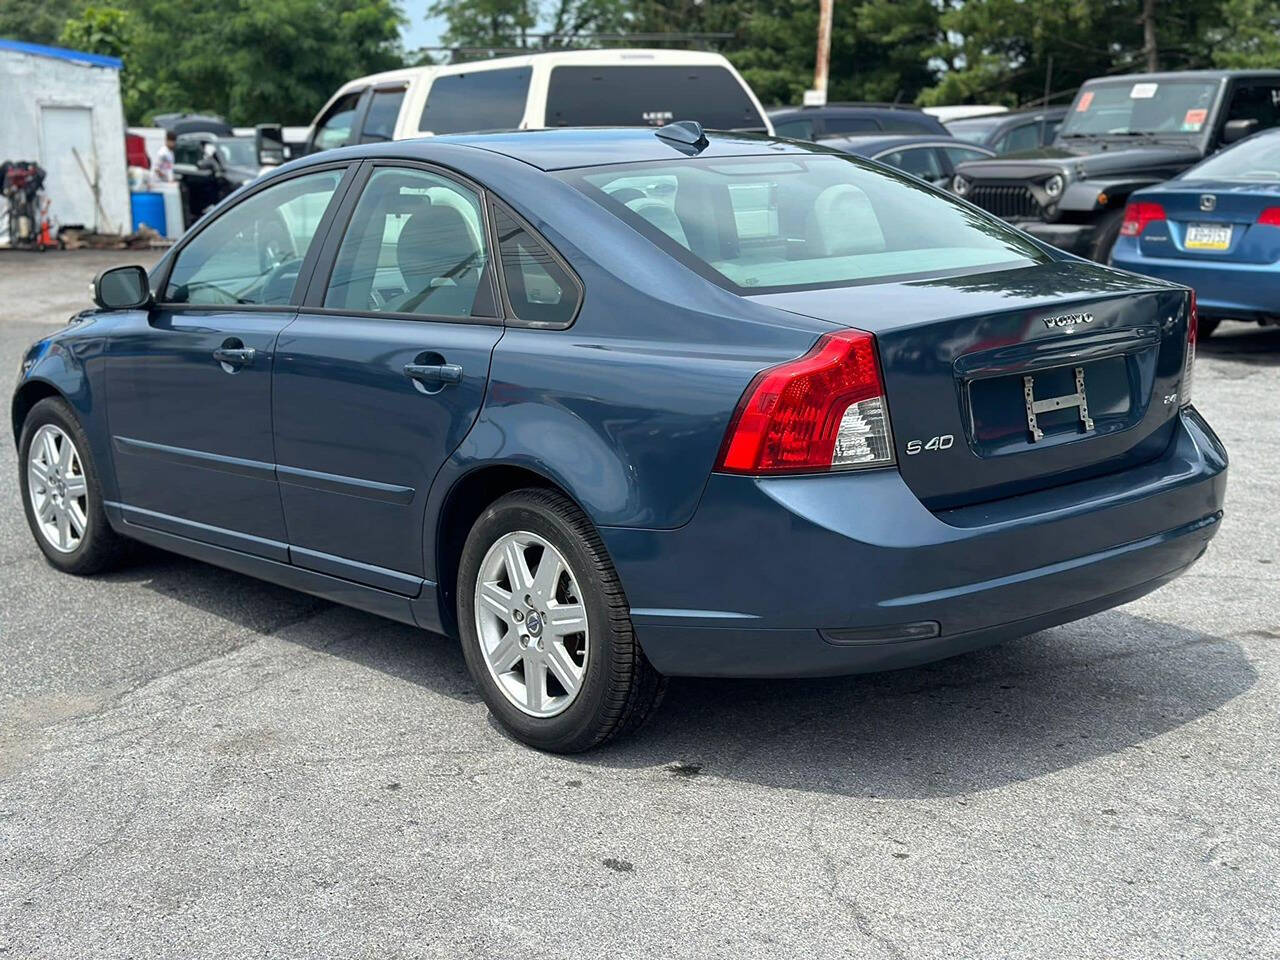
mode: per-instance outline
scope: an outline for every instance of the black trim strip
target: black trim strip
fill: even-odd
[[[296,546],[290,544],[289,550],[291,562],[299,567],[362,584],[408,597],[416,597],[423,590],[424,578]]]
[[[404,505],[411,503],[415,495],[415,489],[411,487],[280,465],[276,465],[276,472],[280,482],[289,485],[343,495]]]
[[[275,465],[259,461],[220,455],[118,436],[113,436],[114,449],[119,453],[154,457],[169,462],[255,478],[272,482],[276,480]]]
[[[289,546],[283,542],[242,533],[120,503],[106,502],[106,506],[119,510],[122,518],[129,525],[148,528],[285,563],[289,562]]]

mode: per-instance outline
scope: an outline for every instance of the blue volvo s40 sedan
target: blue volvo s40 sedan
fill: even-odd
[[[12,408],[24,505],[37,544],[55,567],[79,575],[106,569],[131,538],[459,638],[477,686],[500,723],[522,742],[553,751],[584,750],[643,722],[672,675],[785,677],[845,674],[918,664],[1085,616],[1145,594],[1181,573],[1204,552],[1222,517],[1227,455],[1190,400],[1196,317],[1189,290],[1076,260],[905,174],[812,145],[704,131],[683,122],[654,130],[557,130],[367,145],[329,152],[284,166],[219,205],[147,274],[136,266],[107,270],[94,284],[97,305],[27,351]]]
[[[1280,324],[1280,130],[1271,130],[1241,141],[1170,180],[1132,195],[1111,259],[1113,265],[1137,272],[1190,285],[1197,294],[1200,337],[1209,337],[1223,319],[1254,321],[1264,325]]]

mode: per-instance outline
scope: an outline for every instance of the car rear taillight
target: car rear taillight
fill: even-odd
[[[1120,231],[1121,236],[1140,236],[1148,224],[1155,221],[1163,221],[1167,218],[1163,207],[1158,203],[1135,201],[1128,204],[1125,210],[1124,218]]]
[[[1181,386],[1181,406],[1189,406],[1191,399],[1191,391],[1198,333],[1198,320],[1196,295],[1193,289],[1190,294],[1186,350],[1184,369]]]
[[[1267,207],[1258,216],[1257,223],[1263,225],[1280,226],[1280,207]]]
[[[717,469],[725,472],[755,474],[822,471],[888,465],[894,461],[890,439],[884,390],[873,336],[862,331],[850,330],[824,335],[804,357],[762,371],[753,379],[733,415],[721,450]]]

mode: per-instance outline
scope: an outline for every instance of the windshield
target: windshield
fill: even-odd
[[[1197,80],[1134,81],[1130,79],[1087,84],[1081,89],[1060,131],[1061,137],[1167,133],[1174,134],[1199,134],[1208,121],[1218,87],[1217,82]]]
[[[983,143],[987,137],[991,133],[1003,122],[1008,118],[1004,115],[994,115],[989,117],[970,118],[946,122],[944,126],[951,135],[957,138],[976,143]]]
[[[216,142],[219,155],[225,165],[245,167],[257,167],[257,161],[254,141],[247,139],[221,139]]]
[[[848,156],[803,155],[799,156],[675,160],[649,165],[628,164],[566,172],[566,179],[678,259],[709,278],[741,293],[863,283],[879,280],[1048,262],[1048,255],[1003,223],[906,175]]]
[[[1219,153],[1185,173],[1183,178],[1246,181],[1280,181],[1280,135],[1270,134],[1252,138]]]

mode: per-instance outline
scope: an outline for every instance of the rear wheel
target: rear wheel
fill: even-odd
[[[594,526],[570,500],[552,491],[530,489],[507,494],[484,511],[467,538],[460,563],[458,585],[460,631],[467,665],[492,714],[513,737],[535,748],[564,753],[584,751],[641,725],[659,703],[666,682],[650,665],[635,639],[623,590]]]
[[[98,573],[117,565],[127,551],[128,542],[111,529],[104,513],[99,478],[87,437],[68,404],[60,398],[45,398],[33,407],[24,423],[19,446],[20,484],[26,516],[37,544],[51,564],[64,572],[83,575]]]

